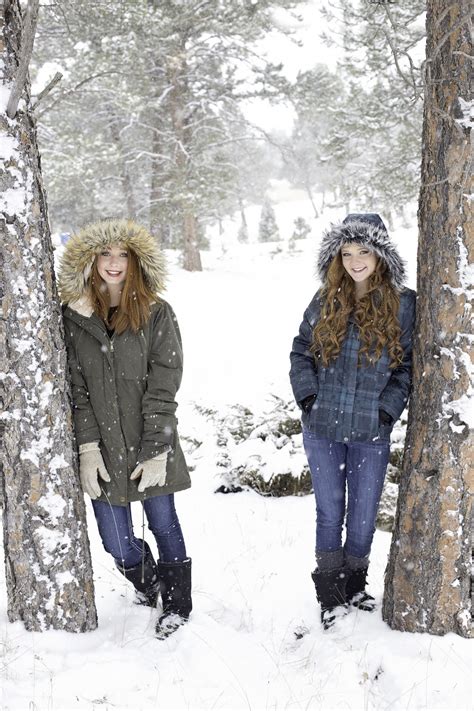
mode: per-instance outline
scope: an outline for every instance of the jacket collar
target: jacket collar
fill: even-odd
[[[67,304],[64,308],[64,315],[73,321],[86,331],[98,339],[101,343],[108,344],[110,340],[106,330],[105,325],[99,317],[94,312],[90,300],[87,295],[83,295],[78,299]]]
[[[91,317],[93,313],[93,308],[90,299],[87,294],[84,294],[77,299],[72,301],[67,305],[70,309],[87,318]]]
[[[94,313],[90,298],[87,293],[83,293],[78,299],[72,301],[66,305],[63,305],[64,314],[101,341],[107,343],[110,341],[104,322]],[[153,308],[158,302],[155,300],[150,300],[150,307]]]

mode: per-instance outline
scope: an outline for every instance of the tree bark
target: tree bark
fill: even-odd
[[[183,269],[190,271],[202,271],[201,258],[198,245],[196,223],[197,223],[193,200],[190,176],[192,175],[192,130],[190,126],[188,87],[187,88],[186,41],[184,37],[180,37],[180,41],[176,49],[175,55],[169,58],[167,69],[168,79],[172,88],[169,94],[169,104],[175,149],[174,157],[176,169],[179,194],[178,201],[183,221]]]
[[[127,218],[131,219],[135,219],[137,214],[137,210],[132,180],[127,163],[123,141],[120,133],[118,116],[112,106],[108,106],[107,112],[110,120],[109,127],[112,140],[116,148],[118,157],[120,176],[123,194],[127,208]]]
[[[185,207],[183,223],[184,225],[184,237],[183,260],[183,269],[190,271],[202,271],[202,267],[199,249],[198,248],[198,240],[196,219],[193,211]]]
[[[415,341],[413,385],[397,514],[386,577],[383,617],[394,629],[443,635],[451,631],[468,638],[471,634],[470,563],[473,478],[472,406],[470,375],[472,368],[472,338],[470,327],[472,277],[468,265],[474,258],[474,224],[471,197],[470,121],[468,107],[471,100],[470,81],[472,42],[469,32],[471,8],[470,0],[460,0],[447,5],[441,0],[428,0],[425,96],[419,220],[417,321]]]
[[[0,457],[4,502],[3,522],[9,621],[22,620],[28,630],[41,631],[51,628],[77,632],[95,629],[97,622],[84,502],[77,474],[61,315],[53,271],[53,257],[34,121],[31,114],[28,82],[13,120],[6,116],[6,99],[0,107],[0,128],[3,134],[0,209],[0,232],[2,243],[0,278],[2,309],[0,316],[0,400],[2,407],[3,442]],[[0,73],[3,85],[2,97],[9,97],[20,58],[22,17],[18,0],[0,4]]]
[[[161,155],[163,151],[163,147],[160,132],[160,119],[159,115],[156,111],[153,117],[152,155],[150,196],[149,203],[149,219],[150,231],[157,240],[158,244],[163,248],[175,247],[175,245],[168,242],[169,227],[164,216],[165,197],[163,189],[164,173]]]

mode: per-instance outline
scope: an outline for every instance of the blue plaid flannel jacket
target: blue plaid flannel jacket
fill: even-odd
[[[389,440],[394,422],[399,418],[407,403],[411,384],[412,340],[415,317],[416,293],[406,287],[400,294],[399,320],[401,328],[401,344],[404,352],[402,364],[394,369],[389,369],[389,357],[385,348],[379,360],[371,364],[363,360],[358,368],[358,355],[360,343],[358,328],[354,320],[349,320],[347,334],[337,358],[326,367],[316,362],[309,350],[312,340],[313,329],[319,317],[321,308],[321,291],[317,292],[305,312],[298,334],[294,339],[290,358],[291,362],[290,379],[295,399],[298,403],[314,393],[317,397],[310,411],[301,415],[304,428],[320,436],[339,442]],[[379,421],[380,408],[393,418],[393,424],[384,424]]]

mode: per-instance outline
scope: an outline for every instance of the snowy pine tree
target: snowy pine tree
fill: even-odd
[[[331,191],[334,195],[339,185],[344,183],[344,172],[348,156],[347,151],[348,135],[343,126],[342,117],[347,101],[344,85],[337,75],[332,72],[324,65],[318,64],[312,69],[298,74],[297,80],[291,92],[291,100],[296,114],[296,118],[292,134],[282,149],[283,157],[287,174],[294,185],[305,190],[312,205],[315,218],[319,217],[319,209],[316,204],[314,192],[319,191],[323,196],[323,207],[325,195]]]
[[[220,0],[180,2],[173,0],[111,0],[100,4],[87,2],[45,6],[44,22],[39,29],[38,64],[54,59],[69,69],[62,88],[43,108],[42,141],[52,165],[48,170],[48,183],[55,207],[59,202],[65,219],[70,206],[75,224],[106,214],[122,215],[133,210],[160,237],[180,235],[186,269],[200,269],[197,224],[214,219],[231,195],[238,197],[238,156],[229,162],[225,146],[245,138],[245,131],[235,132],[238,102],[258,96],[277,96],[281,91],[279,70],[258,56],[255,43],[270,31],[289,31],[276,18],[275,9],[288,11],[300,4],[295,0],[267,0],[257,3],[224,3]],[[64,195],[64,181],[70,177],[81,193],[75,201]],[[245,65],[245,83],[238,72]]]
[[[338,75],[344,84],[345,106],[333,116],[344,139],[340,145],[344,150],[344,169],[340,186],[340,202],[347,204],[352,200],[354,205],[362,209],[376,209],[388,216],[402,212],[404,204],[415,199],[419,188],[419,166],[421,149],[422,83],[420,69],[422,45],[425,33],[423,20],[426,4],[423,0],[407,3],[370,3],[363,0],[349,0],[340,4],[325,4],[322,12],[329,27],[340,31],[344,53],[343,58],[338,63]],[[324,34],[329,45],[335,41],[335,34],[329,31]]]
[[[278,241],[281,239],[278,227],[274,210],[269,199],[266,199],[262,207],[260,220],[259,223],[259,242],[269,242]]]

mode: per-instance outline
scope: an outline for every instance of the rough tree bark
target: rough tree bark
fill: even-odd
[[[474,226],[472,204],[470,133],[472,121],[469,116],[472,40],[470,35],[472,6],[469,0],[445,3],[440,0],[427,0],[427,41],[425,71],[425,94],[419,223],[417,320],[414,359],[414,375],[405,452],[396,520],[386,577],[383,616],[393,629],[438,634],[453,632],[466,637],[471,636],[470,569],[470,536],[473,484],[473,439],[469,429],[473,419],[471,377],[472,367],[472,263],[474,255]]]
[[[22,35],[22,18],[19,0],[4,0],[0,5],[0,121],[2,164],[0,171],[0,235],[2,242],[0,269],[0,289],[2,300],[0,316],[0,396],[3,436],[1,458],[4,501],[3,521],[9,620],[22,620],[28,630],[40,631],[51,628],[77,632],[95,629],[97,622],[84,502],[78,479],[66,369],[61,313],[53,273],[53,258],[34,122],[32,118],[28,80],[24,86],[19,106],[11,119],[6,111],[25,39]]]

